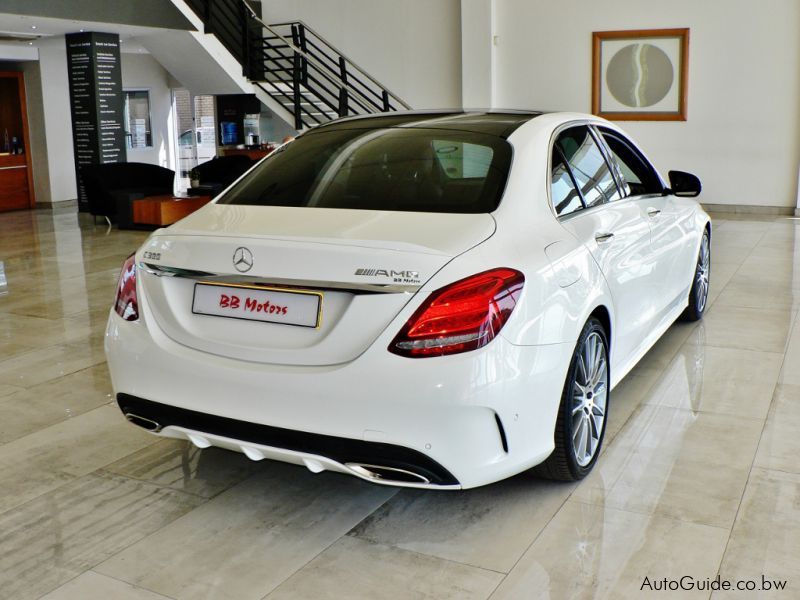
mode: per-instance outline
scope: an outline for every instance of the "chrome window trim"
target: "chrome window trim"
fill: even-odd
[[[308,289],[332,290],[345,292],[360,293],[416,293],[423,285],[380,284],[368,283],[361,284],[316,280],[301,280],[282,278],[268,278],[235,274],[225,274],[197,271],[142,262],[137,265],[142,272],[158,277],[174,277],[206,282],[240,284],[258,286],[287,286]]]

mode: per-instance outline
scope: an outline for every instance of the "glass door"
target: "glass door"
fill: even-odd
[[[174,121],[176,129],[177,151],[177,172],[178,190],[183,191],[190,187],[190,173],[193,168],[214,158],[217,154],[215,97],[211,95],[205,95],[193,96],[187,89],[174,89],[173,94],[173,109],[175,117]]]

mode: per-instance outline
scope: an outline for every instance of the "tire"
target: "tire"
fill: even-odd
[[[701,320],[707,307],[710,279],[711,259],[710,238],[708,229],[705,229],[702,238],[695,269],[692,286],[689,295],[689,304],[679,318],[683,321],[687,321],[691,322]]]
[[[577,342],[568,371],[558,412],[554,437],[555,449],[549,457],[533,470],[536,475],[549,479],[565,481],[581,480],[591,471],[598,458],[604,437],[610,393],[609,384],[610,380],[607,335],[599,319],[592,317],[586,323]]]

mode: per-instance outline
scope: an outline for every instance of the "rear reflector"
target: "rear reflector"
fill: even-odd
[[[411,317],[389,346],[389,351],[402,356],[417,358],[454,354],[473,350],[486,345],[498,334],[507,321],[515,307],[524,285],[524,275],[519,271],[508,268],[497,268],[465,278],[433,292]]]
[[[119,277],[114,308],[118,315],[128,321],[135,321],[139,319],[137,294],[136,289],[136,276],[135,255],[131,255],[125,260]]]

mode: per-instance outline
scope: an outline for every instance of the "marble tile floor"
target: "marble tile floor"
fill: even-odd
[[[149,436],[125,423],[114,404],[101,341],[119,265],[147,234],[110,230],[68,210],[0,214],[0,259],[7,282],[0,290],[0,599],[293,599],[297,598],[432,599],[626,598],[657,597],[722,598],[729,596],[705,590],[652,593],[644,583],[684,577],[738,581],[786,580],[786,591],[738,592],[730,597],[800,598],[800,391],[800,220],[719,215],[714,221],[711,305],[702,324],[675,324],[613,393],[604,452],[593,474],[578,484],[553,483],[524,474],[491,486],[458,493],[399,490],[283,464],[251,462],[242,455]]]

